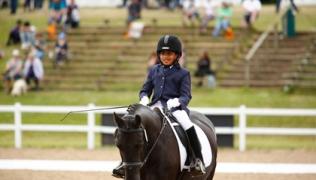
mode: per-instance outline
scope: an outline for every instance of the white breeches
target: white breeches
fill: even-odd
[[[188,115],[186,112],[187,111],[181,110],[175,110],[177,111],[172,112],[172,114],[177,120],[184,130],[186,130],[192,127],[193,125],[193,124]],[[154,104],[151,106],[150,106],[152,109],[156,107],[162,109],[162,105],[160,101],[158,101],[158,102]]]

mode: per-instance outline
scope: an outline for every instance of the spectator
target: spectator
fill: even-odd
[[[149,59],[147,66],[147,71],[149,72],[153,67],[155,65],[160,63],[158,58],[157,55],[156,51],[153,51],[150,56]]]
[[[36,52],[36,57],[40,59],[41,60],[43,60],[45,53],[46,47],[46,43],[44,37],[42,33],[37,33],[36,35],[34,49]]]
[[[20,57],[20,53],[19,50],[15,49],[14,49],[12,53],[12,58],[7,62],[4,74],[4,81],[5,91],[10,94],[14,81],[22,77],[22,73],[23,63]]]
[[[66,13],[66,9],[67,5],[66,0],[50,0],[49,6],[50,14],[49,21],[54,21],[58,24],[61,24]]]
[[[16,14],[16,13],[18,6],[18,0],[10,0],[10,12],[12,15]]]
[[[34,0],[34,8],[37,9],[42,9],[43,5],[43,1],[45,0]]]
[[[197,63],[197,71],[196,69],[195,76],[200,78],[199,79],[197,86],[202,86],[203,84],[203,80],[205,76],[210,76],[210,75],[214,76],[215,75],[214,71],[211,70],[211,59],[210,59],[207,51],[204,51],[200,58],[199,59]]]
[[[121,5],[117,7],[122,8],[126,7],[127,3],[127,0],[122,0],[122,5]]]
[[[20,36],[22,45],[22,49],[26,49],[31,48],[29,47],[35,44],[35,38],[36,30],[35,26],[31,26],[30,22],[26,21],[27,22],[24,22],[22,29],[20,32]]]
[[[199,14],[194,2],[194,0],[185,0],[183,4],[183,24],[185,27],[188,23],[192,23],[190,24],[194,25],[194,21],[199,20]]]
[[[227,31],[230,27],[230,19],[232,15],[232,10],[229,3],[228,3],[224,1],[223,0],[222,5],[217,11],[216,16],[216,22],[212,35],[215,37],[219,36],[222,30]]]
[[[55,46],[55,62],[54,67],[58,66],[63,65],[63,64],[67,59],[68,49],[68,45],[66,40],[66,36],[64,32],[62,32],[58,35],[58,39]]]
[[[258,18],[261,8],[261,4],[260,0],[244,0],[242,4],[243,7],[245,11],[244,18],[244,26],[248,28],[252,28],[252,25],[257,18]]]
[[[17,20],[16,25],[14,28],[12,28],[9,34],[9,35],[6,45],[8,46],[12,44],[20,44],[21,42],[20,36],[20,32],[22,28],[22,22],[21,20]]]
[[[31,81],[34,81],[35,85],[35,87],[31,89],[38,90],[39,90],[39,85],[44,76],[44,72],[43,65],[41,61],[41,60],[36,57],[36,52],[32,50],[28,55],[28,56],[24,65],[23,74],[26,80],[28,86],[30,87]]]
[[[128,14],[127,25],[130,25],[130,23],[141,18],[141,5],[139,1],[140,0],[132,0],[131,4],[128,7]]]
[[[204,16],[203,16],[201,25],[200,30],[201,33],[205,33],[207,30],[208,22],[214,19],[215,19],[214,6],[215,8],[214,0],[213,1],[211,0],[205,0],[204,2],[204,6],[205,12]]]
[[[48,40],[53,41],[57,40],[56,39],[57,33],[57,25],[55,21],[51,20],[51,22],[50,20],[47,28],[47,34]]]
[[[276,0],[276,13],[279,13],[282,0]],[[294,4],[294,0],[290,0],[291,6],[296,12],[299,12],[299,10],[295,3]]]
[[[79,27],[80,17],[79,13],[79,9],[76,3],[75,4],[75,0],[71,0],[70,3],[67,8],[67,12],[66,25],[71,26],[69,27],[75,28]]]

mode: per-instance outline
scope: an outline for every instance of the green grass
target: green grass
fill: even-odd
[[[239,107],[242,103],[248,107],[293,108],[316,108],[316,92],[312,90],[297,90],[292,94],[285,93],[280,89],[275,89],[219,88],[212,90],[204,88],[200,89],[194,88],[192,93],[193,98],[189,106],[196,107]],[[0,92],[0,104],[12,105],[17,102],[27,105],[86,105],[90,103],[94,103],[98,106],[115,105],[126,105],[134,103],[138,101],[137,89],[142,85],[136,84],[128,89],[120,88],[116,91],[52,91],[30,92],[24,96],[15,98]],[[23,132],[23,147],[39,147],[50,148],[55,147],[62,148],[67,147],[86,148],[86,133],[79,133]],[[13,47],[8,48],[4,46],[9,29],[14,25],[17,19],[30,20],[32,24],[36,25],[38,30],[45,30],[47,23],[48,11],[44,10],[35,12],[27,13],[21,11],[15,16],[9,16],[9,10],[0,10],[0,49],[4,49],[7,55],[4,59],[0,60],[0,69],[3,69]],[[247,136],[247,147],[252,148],[297,148],[316,149],[316,141],[315,137],[279,136]],[[108,8],[86,8],[81,10],[82,26],[104,26],[104,19],[110,19],[110,26],[125,26],[126,10],[122,9]],[[315,128],[316,124],[315,117],[248,117],[247,125],[257,127],[257,126],[270,127],[306,127]],[[40,123],[41,124],[86,124],[86,115],[77,114],[73,115],[63,122],[59,121],[63,114],[42,114],[28,113],[22,115],[23,123],[28,124]],[[172,12],[165,10],[143,10],[143,21],[147,24],[151,24],[152,18],[158,18],[158,26],[181,26],[181,12],[178,10]],[[296,26],[298,31],[308,31],[315,30],[316,24],[315,16],[316,14],[316,6],[310,6],[306,7],[302,7],[300,13],[296,15]],[[261,30],[265,30],[275,17],[274,10],[274,6],[265,6],[254,28]],[[14,147],[14,133],[0,131],[0,147]],[[242,17],[242,11],[239,7],[234,9],[235,14],[232,19],[232,24],[235,28],[240,26]],[[13,113],[0,113],[0,124],[13,123]],[[96,143],[97,147],[100,147],[101,136],[97,134]],[[235,135],[235,147],[238,148],[238,137]],[[97,116],[97,124],[100,124],[100,116]],[[234,124],[238,124],[237,117]],[[208,25],[213,26],[214,22],[212,22]]]

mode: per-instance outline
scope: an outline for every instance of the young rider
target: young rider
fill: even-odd
[[[178,61],[182,54],[182,48],[180,40],[175,36],[169,35],[165,35],[158,40],[157,50],[157,54],[160,64],[155,65],[149,72],[146,80],[139,94],[140,100],[140,104],[153,107],[164,107],[169,109],[173,115],[184,129],[186,131],[190,144],[195,156],[194,165],[201,174],[205,174],[205,169],[201,152],[201,147],[193,124],[189,118],[189,109],[186,107],[191,99],[191,79],[189,71],[183,68],[179,65]],[[116,176],[118,172],[120,172],[118,168],[113,170],[113,175]],[[149,97],[154,93],[150,103]]]

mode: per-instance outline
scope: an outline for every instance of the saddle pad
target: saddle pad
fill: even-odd
[[[207,167],[211,164],[212,160],[212,152],[211,147],[206,135],[205,134],[201,128],[195,124],[194,125],[195,129],[201,145],[201,150],[204,162],[205,167]],[[190,167],[185,165],[185,162],[187,158],[188,154],[186,151],[185,147],[182,143],[174,127],[175,126],[180,125],[176,123],[172,123],[168,117],[161,111],[164,116],[166,117],[167,121],[172,129],[177,141],[179,149],[180,159],[180,168],[181,172],[183,169],[189,169]]]

